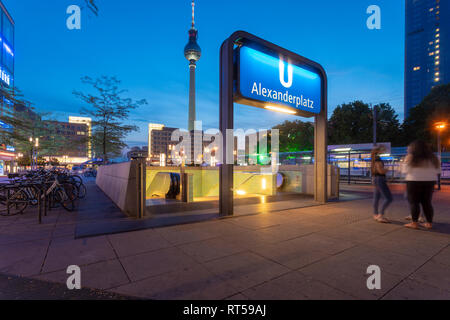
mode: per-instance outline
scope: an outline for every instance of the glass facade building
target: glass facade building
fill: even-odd
[[[406,60],[405,67],[405,118],[409,114],[409,110],[419,104],[430,92],[435,85],[446,84],[450,82],[450,0],[406,0],[406,49],[405,56]]]
[[[0,81],[1,81],[3,85],[14,87],[14,51],[15,47],[14,40],[14,21],[1,1],[0,0],[1,14],[1,33],[0,37],[1,51],[0,63],[1,73]]]

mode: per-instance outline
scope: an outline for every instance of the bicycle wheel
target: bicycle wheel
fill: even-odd
[[[20,214],[24,212],[28,205],[29,201],[27,194],[22,190],[11,190],[12,194],[10,194],[10,198],[8,202],[7,203],[6,198],[2,200],[2,210],[0,211],[0,215],[5,216],[14,216]],[[8,208],[9,210],[9,215],[8,212]]]
[[[77,186],[77,187],[83,184],[83,181],[81,177],[77,175],[73,175],[69,177],[71,178],[71,179]]]
[[[77,195],[79,199],[84,199],[86,197],[87,193],[87,189],[85,185],[83,184],[82,184],[78,187],[77,188]]]
[[[75,200],[78,198],[76,192],[77,189],[75,185],[70,183],[63,183],[63,188],[59,190],[62,194],[62,199],[61,204],[67,211],[71,212],[75,210]]]

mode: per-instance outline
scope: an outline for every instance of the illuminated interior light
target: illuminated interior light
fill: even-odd
[[[13,56],[14,56],[14,54],[7,44],[5,43],[4,42],[4,47],[9,54]]]
[[[351,148],[336,148],[338,149],[334,149],[331,151],[338,152],[348,152],[352,150]]]
[[[238,195],[242,195],[240,196],[246,195],[246,192],[242,190],[237,190],[236,193]]]
[[[441,78],[435,78],[435,82],[438,82],[440,79]]]
[[[297,114],[297,112],[292,110],[286,109],[281,107],[271,106],[269,105],[264,108],[273,111],[289,114],[293,115]]]
[[[265,178],[263,178],[262,181],[261,185],[262,189],[262,190],[266,190],[267,188],[267,182]]]

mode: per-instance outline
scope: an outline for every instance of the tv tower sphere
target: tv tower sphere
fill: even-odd
[[[201,49],[197,42],[198,34],[198,32],[195,26],[194,12],[195,4],[193,0],[192,2],[192,26],[188,33],[189,33],[189,41],[184,50],[184,54],[187,60],[191,62],[191,64],[195,64],[199,59],[200,61],[201,53]]]

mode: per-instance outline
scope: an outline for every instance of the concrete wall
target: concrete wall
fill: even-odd
[[[132,162],[128,162],[126,163],[117,164],[106,166],[102,166],[98,168],[98,172],[96,182],[100,189],[127,215],[135,218],[137,214],[137,196],[136,173],[136,164]]]

